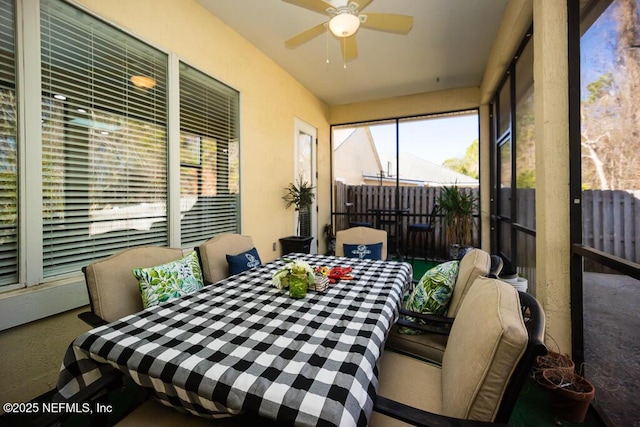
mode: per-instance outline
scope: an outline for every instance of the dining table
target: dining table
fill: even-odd
[[[149,391],[157,400],[180,411],[213,418],[249,413],[286,425],[367,426],[372,412],[378,384],[378,364],[389,331],[398,318],[401,301],[412,285],[412,267],[409,263],[306,254],[290,254],[271,262],[232,276],[192,293],[88,331],[75,339],[65,353],[57,384],[59,398],[70,402],[84,388],[97,381],[110,370],[118,370]],[[312,267],[351,267],[348,279],[339,279],[323,291],[309,290],[305,298],[293,299],[286,289],[279,289],[272,284],[272,276],[294,258],[304,261]]]

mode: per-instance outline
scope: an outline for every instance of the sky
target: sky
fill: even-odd
[[[581,97],[584,99],[590,95],[586,89],[587,85],[599,79],[602,75],[611,70],[615,59],[615,46],[618,35],[616,26],[616,22],[613,18],[613,13],[617,2],[613,2],[607,9],[582,36],[580,41],[581,47],[581,58],[580,62],[581,72]]]
[[[417,120],[409,120],[401,121],[399,128],[400,152],[407,152],[440,165],[446,160],[452,158],[462,158],[466,150],[474,140],[478,139],[479,126],[477,114],[454,116]],[[396,134],[395,121],[388,124],[374,125],[369,127],[375,144],[379,153],[396,153]],[[346,130],[334,130],[334,142],[335,146],[339,145],[350,132]]]

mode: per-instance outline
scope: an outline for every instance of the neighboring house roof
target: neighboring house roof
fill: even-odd
[[[422,182],[426,185],[456,184],[463,185],[478,185],[479,181],[474,178],[421,158],[409,153],[400,152],[399,156],[400,168],[400,181]],[[383,163],[390,162],[393,175],[395,176],[396,164],[395,153],[380,153],[380,157]]]
[[[396,169],[396,153],[378,153],[371,134],[368,127],[363,127],[356,128],[341,141],[335,141],[336,147],[334,151],[334,170],[336,179],[351,185],[358,185],[373,179],[388,181],[395,181]],[[401,169],[399,178],[401,182],[409,183],[415,185],[427,185],[431,186],[448,185],[456,183],[462,185],[479,185],[479,180],[457,172],[409,153],[400,152],[399,157]],[[380,171],[384,171],[385,177],[380,177]]]

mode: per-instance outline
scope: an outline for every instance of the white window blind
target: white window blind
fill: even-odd
[[[15,16],[13,0],[0,0],[0,286],[18,282],[18,226],[17,189],[18,185],[17,174],[17,106],[15,93],[16,79],[15,56]]]
[[[146,244],[167,245],[167,150],[166,131],[167,113],[166,88],[167,56],[155,49],[60,0],[41,0],[41,38],[43,94],[42,143],[43,221],[43,264],[45,277],[76,271],[94,259],[103,257],[128,247]]]
[[[219,234],[230,232],[239,232],[240,197],[239,190],[239,133],[238,129],[239,101],[238,92],[181,62],[180,71],[181,182],[181,242],[183,246],[189,243],[197,243]]]

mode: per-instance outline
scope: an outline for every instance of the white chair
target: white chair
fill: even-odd
[[[252,249],[254,245],[251,237],[232,233],[227,233],[209,239],[194,249],[199,253],[203,276],[205,284],[211,284],[219,281],[229,276],[228,262],[225,255],[236,255]]]
[[[336,247],[335,252],[336,256],[344,256],[344,251],[343,244],[363,244],[368,245],[382,242],[382,251],[381,255],[383,260],[387,260],[387,232],[383,230],[367,227],[353,227],[348,229],[339,231],[336,234]]]

